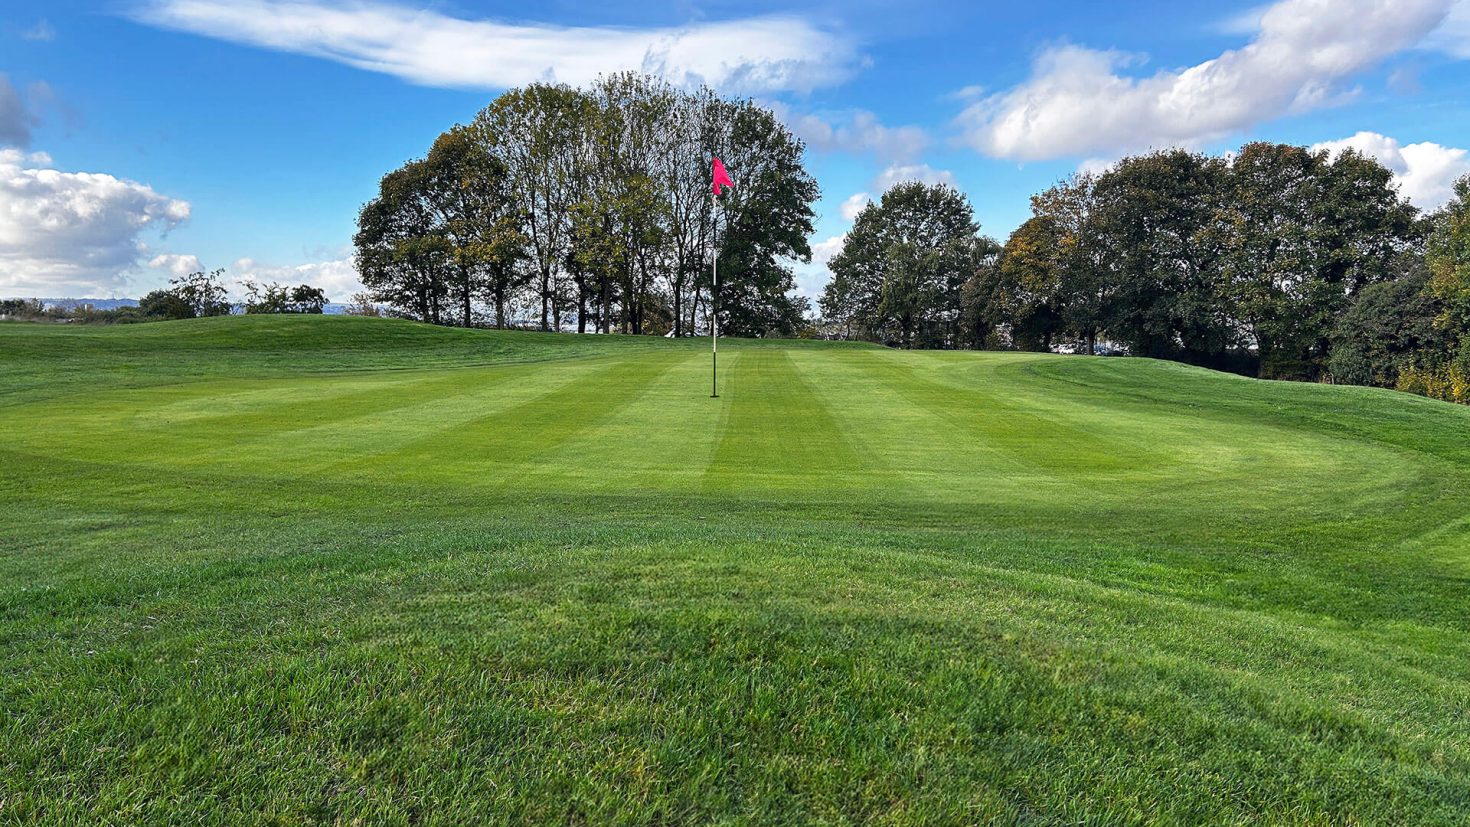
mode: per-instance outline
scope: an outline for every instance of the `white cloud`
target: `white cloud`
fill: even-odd
[[[1077,170],[1077,174],[1088,176],[1099,176],[1113,169],[1117,163],[1119,159],[1097,158],[1088,158],[1079,163]]]
[[[846,236],[844,235],[834,236],[812,245],[812,254],[813,262],[825,266],[830,259],[840,253],[845,245]]]
[[[48,20],[44,19],[40,19],[33,27],[22,34],[22,38],[29,41],[48,42],[54,40],[56,35],[56,30]]]
[[[202,271],[203,268],[198,257],[194,255],[168,254],[160,254],[149,260],[147,264],[149,268],[166,271],[171,277],[181,277],[196,272]]]
[[[1452,0],[1281,0],[1263,11],[1251,43],[1191,67],[1160,71],[1148,77],[1125,76],[1120,71],[1138,62],[1135,56],[1068,45],[1051,48],[1037,58],[1031,78],[1020,86],[972,104],[958,118],[968,144],[987,154],[1021,161],[1146,149],[1151,146],[1194,145],[1244,130],[1261,121],[1339,102],[1342,83],[1388,56],[1418,44],[1446,19]]]
[[[705,83],[734,92],[804,91],[845,80],[858,60],[850,40],[798,17],[776,15],[648,29],[551,25],[463,19],[381,0],[339,3],[328,0],[146,0],[133,17],[148,24],[276,50],[320,57],[426,86],[475,89],[500,89],[548,79],[580,85],[603,73],[631,68],[661,75],[677,83]]]
[[[1433,210],[1452,199],[1454,182],[1460,177],[1470,173],[1470,151],[1429,142],[1404,145],[1395,139],[1378,133],[1363,131],[1348,138],[1315,144],[1313,150],[1327,150],[1335,155],[1350,148],[1376,159],[1393,172],[1401,193],[1420,209]]]
[[[833,256],[842,251],[846,237],[843,233],[811,244],[812,258],[811,263],[798,263],[793,269],[796,282],[796,292],[813,299],[819,298],[831,277],[827,264]]]
[[[1424,46],[1462,59],[1470,59],[1470,0],[1458,0],[1451,9],[1444,23],[1426,39]]]
[[[0,150],[0,295],[55,296],[114,295],[127,283],[127,274],[147,255],[143,235],[154,230],[166,232],[189,218],[189,202],[162,196],[146,185],[100,173],[65,172],[35,165],[39,161],[50,161],[42,152],[28,156],[16,149]]]
[[[274,282],[290,286],[305,284],[321,288],[333,302],[346,302],[356,293],[365,291],[359,280],[355,262],[349,255],[338,259],[287,266],[263,264],[248,258],[238,260],[226,270],[233,287],[232,292],[243,297],[245,282],[267,283]]]
[[[871,201],[870,195],[866,192],[860,192],[854,194],[843,201],[840,208],[840,213],[845,221],[854,221],[857,216]]]
[[[1270,10],[1272,4],[1268,3],[1247,8],[1215,22],[1210,28],[1219,34],[1232,35],[1253,35],[1259,32],[1266,12]]]
[[[857,154],[872,154],[886,163],[897,163],[910,161],[920,155],[929,144],[929,137],[922,128],[915,126],[888,127],[882,124],[874,113],[864,110],[855,110],[841,115],[825,117],[817,114],[795,112],[783,102],[765,102],[789,128],[811,148],[822,151],[836,151]]]
[[[911,164],[907,165],[894,165],[887,168],[875,177],[871,185],[872,190],[881,193],[900,183],[918,182],[930,185],[941,184],[956,185],[954,175],[948,170],[937,170],[926,164]]]

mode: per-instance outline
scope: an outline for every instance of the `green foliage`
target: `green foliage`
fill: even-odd
[[[1457,363],[1440,363],[1428,365],[1409,365],[1402,368],[1396,380],[1396,389],[1450,402],[1470,405],[1470,370]]]
[[[803,144],[768,110],[743,101],[724,107],[720,117],[728,120],[728,137],[721,138],[723,160],[737,174],[737,186],[722,196],[718,219],[723,225],[718,233],[720,274],[719,307],[721,329],[734,336],[792,335],[803,326],[807,308],[805,301],[791,295],[796,283],[786,260],[811,261],[808,238],[814,230],[813,204],[820,196],[819,186],[803,166]]]
[[[173,320],[228,315],[233,311],[223,284],[223,269],[207,273],[201,271],[171,279],[169,288],[150,292],[141,299],[139,305],[142,315],[150,319]]]
[[[1405,254],[1398,263],[1398,272],[1389,280],[1371,284],[1361,289],[1333,328],[1328,366],[1334,380],[1354,384],[1394,387],[1398,385],[1401,372],[1409,368],[1419,369],[1426,355],[1445,352],[1450,340],[1436,325],[1442,306],[1429,289],[1430,273],[1422,258]]]
[[[484,331],[351,317],[239,316],[127,327],[0,324],[0,613],[0,819],[21,823],[1137,824],[1462,824],[1470,803],[1470,609],[1463,572],[1470,561],[1470,409],[1371,389],[1247,380],[1161,361],[1080,359],[1040,354],[918,353],[816,342],[731,340],[722,345],[722,398],[709,400],[705,342]]]
[[[1134,355],[1181,358],[1186,361],[1207,361],[1222,354],[1232,342],[1218,273],[1219,246],[1212,242],[1207,232],[1221,207],[1229,168],[1223,160],[1177,150],[1125,159],[1096,180],[1087,231],[1113,293],[1105,325],[1109,337],[1127,346]]]
[[[853,325],[871,339],[912,347],[957,347],[967,338],[962,315],[962,296],[966,282],[975,274],[992,243],[980,238],[969,201],[951,185],[910,182],[896,185],[858,214],[841,250],[827,265],[833,276],[820,301],[825,316]]]
[[[1017,349],[1050,352],[1055,338],[1064,330],[1067,297],[1065,281],[1067,237],[1061,225],[1050,216],[1038,215],[1025,222],[1011,235],[1000,254],[995,270],[996,292],[988,300],[989,321],[994,326],[1005,325],[1011,342]]]
[[[1444,307],[1435,324],[1454,340],[1454,352],[1449,356],[1459,360],[1462,367],[1470,373],[1470,175],[1456,182],[1455,197],[1436,218],[1435,227],[1429,243],[1428,262],[1432,275],[1431,290]]]
[[[0,320],[21,320],[25,321],[94,324],[113,324],[143,322],[152,320],[138,307],[124,305],[108,309],[101,309],[89,303],[82,303],[71,306],[56,304],[48,306],[39,299],[0,299]]]
[[[425,159],[410,162],[382,179],[377,197],[360,212],[357,247],[360,275],[374,298],[411,317],[436,323],[474,325],[490,307],[496,328],[509,326],[516,309],[532,317],[541,330],[562,330],[567,317],[575,313],[578,330],[687,335],[710,320],[711,254],[720,255],[720,327],[735,335],[789,335],[805,325],[806,302],[795,296],[790,260],[809,260],[817,186],[802,164],[803,146],[772,113],[748,100],[723,100],[708,89],[685,90],[651,75],[625,71],[602,77],[585,89],[540,82],[502,93],[467,126],[456,126],[438,138]],[[717,210],[709,198],[711,154],[722,157],[738,181]]]
[[[39,299],[26,299],[14,298],[12,299],[0,299],[0,318],[28,320],[37,320],[45,317],[47,309]]]
[[[195,318],[194,308],[186,302],[175,292],[167,289],[159,289],[151,292],[143,296],[139,303],[140,309],[145,316],[156,319],[165,320]]]
[[[1398,198],[1389,172],[1378,163],[1350,151],[1332,159],[1324,152],[1311,153],[1300,147],[1254,143],[1243,148],[1232,163],[1230,195],[1219,232],[1224,251],[1223,267],[1236,314],[1259,352],[1262,375],[1283,378],[1316,378],[1327,360],[1331,332],[1356,293],[1364,287],[1389,277],[1393,260],[1415,240],[1412,208]]]
[[[171,279],[169,292],[184,306],[188,308],[189,316],[169,316],[168,318],[187,318],[229,315],[232,311],[232,306],[227,297],[227,292],[223,284],[224,270],[218,269],[208,273],[201,271]]]
[[[252,282],[247,284],[247,299],[244,306],[246,314],[321,314],[329,300],[322,289],[303,284],[293,288],[275,283],[260,285]]]
[[[434,225],[432,212],[423,195],[429,179],[429,167],[424,161],[414,161],[384,176],[379,185],[379,194],[360,209],[354,242],[359,278],[375,300],[385,302],[423,321],[439,324],[448,291],[451,261],[449,255],[450,243]]]
[[[1384,309],[1389,295],[1408,300],[1418,289],[1407,285],[1379,290],[1359,304],[1360,291],[1406,276],[1423,254],[1424,227],[1413,207],[1398,197],[1389,169],[1352,151],[1333,156],[1290,145],[1252,143],[1227,160],[1174,149],[1124,159],[1099,176],[1077,176],[1032,198],[1033,217],[1012,236],[994,267],[977,268],[959,303],[970,343],[1044,350],[1084,343],[1090,353],[1100,337],[1129,352],[1281,378],[1357,380],[1371,377],[1388,384],[1407,359],[1402,348],[1428,344],[1422,318],[1410,318],[1422,302],[1396,306],[1393,324],[1371,318],[1370,306]],[[1364,337],[1391,326],[1402,341],[1372,343]],[[1333,359],[1334,340],[1348,349]],[[1355,305],[1360,310],[1350,323],[1343,318]]]
[[[506,165],[482,139],[482,132],[458,125],[436,139],[425,160],[422,196],[426,202],[433,225],[422,230],[425,234],[442,238],[448,244],[449,292],[456,293],[460,325],[468,327],[475,323],[475,304],[484,299],[494,307],[496,328],[507,326],[507,303],[511,294],[526,283],[530,274],[521,266],[525,256],[526,238],[522,231],[523,216],[512,199]]]

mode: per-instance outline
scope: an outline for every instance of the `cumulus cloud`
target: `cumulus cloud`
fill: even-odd
[[[958,118],[967,144],[990,155],[1019,161],[1140,150],[1151,146],[1194,145],[1238,132],[1264,120],[1339,103],[1351,90],[1342,88],[1353,76],[1389,56],[1416,45],[1445,21],[1453,0],[1282,0],[1262,10],[1252,42],[1199,64],[1140,77],[1123,73],[1141,62],[1139,56],[1067,45],[1050,48],[1037,58],[1030,78],[1018,87],[973,103]]]
[[[941,184],[956,185],[954,175],[948,170],[937,170],[926,164],[892,165],[877,175],[870,186],[872,190],[880,193],[885,192],[896,184],[911,182],[918,182],[930,185]]]
[[[831,237],[812,245],[812,256],[813,262],[825,266],[828,261],[842,251],[845,244],[846,235],[844,234]]]
[[[463,19],[381,0],[341,3],[328,0],[147,0],[134,11],[133,18],[148,24],[259,47],[329,59],[369,71],[385,73],[423,86],[474,89],[499,89],[550,79],[581,85],[606,72],[629,69],[662,75],[677,83],[703,83],[736,92],[804,91],[838,82],[849,76],[857,58],[850,40],[798,17],[773,15],[661,28],[587,27]]]
[[[871,196],[866,192],[860,192],[852,195],[843,201],[840,208],[840,213],[844,220],[851,222],[871,201]]]
[[[831,258],[841,252],[845,243],[846,235],[842,234],[811,243],[812,257],[811,263],[799,263],[793,268],[797,287],[797,293],[814,299],[820,296],[831,275],[827,265]]]
[[[164,271],[171,277],[181,277],[196,272],[201,272],[203,268],[198,257],[191,254],[158,254],[148,261],[147,266],[152,269]]]
[[[915,126],[890,127],[882,124],[874,113],[864,110],[855,110],[844,114],[824,116],[816,114],[796,112],[782,102],[765,102],[808,147],[821,151],[835,151],[856,154],[871,154],[886,163],[908,162],[920,155],[930,145],[929,136],[922,128]]]
[[[1470,173],[1470,151],[1429,142],[1422,142],[1404,145],[1395,139],[1378,133],[1362,131],[1348,138],[1315,144],[1313,150],[1327,150],[1335,155],[1350,148],[1376,159],[1393,172],[1401,194],[1421,209],[1432,210],[1448,202],[1453,196],[1453,184],[1460,177]]]
[[[264,264],[248,258],[238,260],[226,270],[235,294],[243,296],[244,292],[243,285],[247,282],[262,283],[273,282],[292,286],[307,284],[322,289],[332,301],[345,302],[354,294],[365,290],[359,280],[355,261],[348,255],[337,259],[287,266]]]
[[[190,203],[159,194],[147,185],[101,173],[66,172],[49,168],[49,157],[39,153],[28,156],[16,149],[0,149],[0,294],[38,296],[114,295],[127,281],[127,273],[146,257],[145,233],[170,230],[189,218]]]

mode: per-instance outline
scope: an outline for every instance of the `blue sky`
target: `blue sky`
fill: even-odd
[[[470,118],[506,86],[548,76],[577,83],[601,71],[642,68],[768,102],[809,145],[808,165],[822,185],[815,263],[798,269],[803,292],[816,293],[826,276],[821,260],[837,250],[862,199],[903,178],[951,181],[970,197],[984,232],[1002,238],[1027,216],[1027,197],[1079,169],[1098,168],[1130,152],[1175,145],[1220,152],[1254,139],[1355,147],[1373,153],[1399,174],[1404,194],[1426,209],[1442,203],[1450,181],[1470,168],[1470,0],[1300,0],[1181,9],[1178,3],[776,2],[410,2],[406,0],[119,0],[103,2],[0,0],[0,296],[136,296],[195,266],[226,268],[231,277],[315,282],[342,301],[354,290],[349,244],[356,212],[384,172],[424,151],[439,131]]]

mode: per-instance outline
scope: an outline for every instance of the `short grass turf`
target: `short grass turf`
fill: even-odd
[[[976,824],[1466,824],[1470,809],[1470,409],[1369,389],[1265,383],[1157,361],[728,341],[721,352],[721,398],[709,399],[707,343],[447,330],[381,319],[229,318],[105,329],[0,324],[0,822],[145,824]]]

